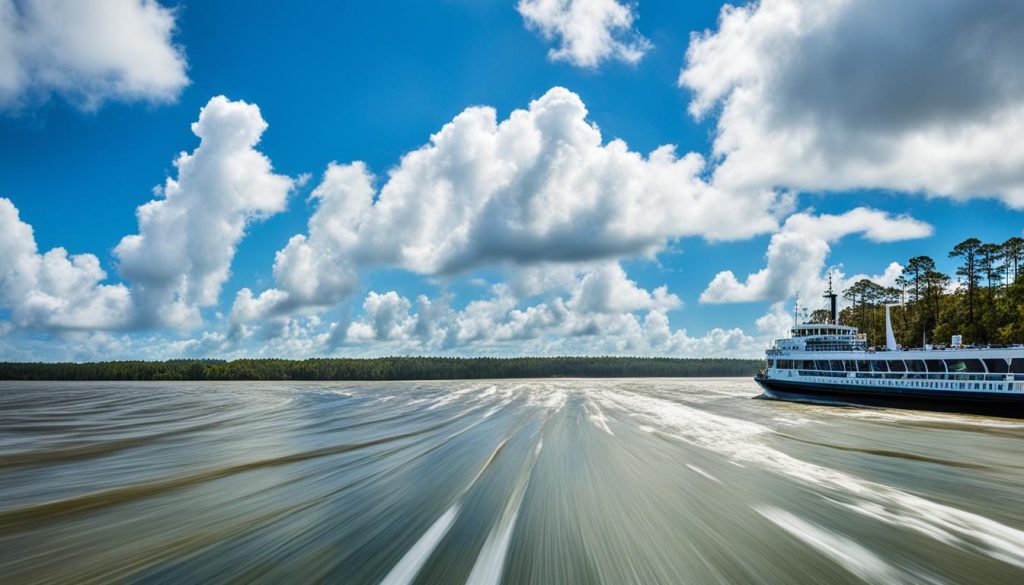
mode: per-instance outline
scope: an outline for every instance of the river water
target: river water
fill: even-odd
[[[674,583],[840,584],[845,583],[1024,583],[1024,422],[975,416],[803,405],[753,399],[760,391],[748,379],[568,380],[564,379],[382,383],[0,383],[0,579],[4,584],[129,582],[426,583]]]

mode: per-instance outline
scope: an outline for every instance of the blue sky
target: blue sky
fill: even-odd
[[[954,2],[863,3],[775,0],[723,10],[721,2],[578,0],[449,0],[358,3],[182,2],[104,0],[93,11],[49,9],[35,0],[0,2],[0,98],[0,196],[10,202],[3,226],[0,359],[64,359],[340,355],[614,353],[650,355],[756,355],[783,326],[794,296],[816,297],[827,268],[889,281],[910,255],[929,254],[952,272],[946,252],[967,236],[1000,242],[1021,232],[1024,156],[1009,138],[1024,122],[1024,84],[1014,70],[1022,10],[1010,2],[968,11]],[[465,109],[490,106],[498,123],[520,110],[542,136],[569,144],[598,127],[599,143],[569,148],[577,163],[560,165],[561,156],[507,154],[520,138],[509,135],[496,155],[471,142],[436,147],[427,164],[439,166],[466,147],[472,160],[446,174],[402,162]],[[662,145],[675,145],[675,157],[704,156],[704,163],[686,171],[651,165],[648,154]],[[351,222],[352,241],[313,237],[308,223],[319,211],[325,225]],[[467,177],[519,164],[508,180],[522,187],[495,190]],[[217,135],[252,131],[260,139],[220,158]],[[147,202],[178,198],[151,227],[141,227],[135,211]],[[42,256],[53,248],[95,256],[102,278],[91,265]],[[445,191],[415,213],[388,215],[384,200],[406,204]],[[366,164],[331,183],[324,174],[330,162]],[[527,224],[510,227],[511,240],[490,229],[523,209]],[[209,121],[204,154],[191,127],[205,107]],[[193,153],[197,168],[192,179],[173,163],[181,152]],[[170,178],[184,186],[178,195],[153,190]],[[466,212],[483,199],[506,214]],[[624,141],[625,159],[608,152],[612,140]],[[338,275],[337,282],[307,286],[319,274]],[[971,26],[995,30],[980,40],[970,36]],[[135,233],[143,243],[131,251],[122,239]],[[251,291],[252,304],[237,300],[243,288]],[[228,224],[235,236],[208,232]],[[284,252],[297,234],[306,244]],[[365,206],[352,202],[365,184]],[[414,182],[403,188],[389,170]],[[300,252],[315,259],[297,269]],[[548,105],[560,122],[544,122]]]

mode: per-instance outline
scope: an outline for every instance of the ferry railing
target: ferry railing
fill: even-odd
[[[834,370],[812,370],[797,368],[798,373],[802,376],[837,377],[852,377],[860,379],[929,380],[959,382],[968,382],[991,381],[995,382],[1014,381],[1024,381],[1024,374],[995,374],[973,373],[940,373],[918,372],[886,372]],[[764,375],[767,370],[761,370],[758,375]]]

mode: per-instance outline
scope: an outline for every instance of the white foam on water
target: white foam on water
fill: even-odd
[[[522,479],[515,487],[497,523],[488,535],[466,582],[467,585],[498,585],[501,580],[512,536],[521,506],[527,489],[534,465],[543,447],[543,440],[539,440],[534,449],[534,455]]]
[[[796,418],[776,417],[771,420],[780,426],[799,427],[811,424],[825,424],[820,421],[816,421],[808,418]]]
[[[478,481],[510,438],[506,436],[494,449],[475,475],[463,489],[457,501],[440,517],[434,523],[409,550],[381,582],[380,585],[396,585],[412,583],[425,563],[452,526],[461,511],[461,500]],[[539,452],[544,442],[540,441],[534,451],[535,457]]]
[[[827,413],[831,416],[867,420],[876,420],[886,422],[912,422],[943,423],[967,426],[1007,429],[1024,429],[1024,423],[994,418],[988,418],[976,415],[967,415],[952,413],[941,413],[927,414],[913,411],[880,409],[835,409]]]
[[[514,401],[516,397],[514,393],[507,391],[501,391],[494,394],[499,398],[498,402],[487,411],[483,416],[483,418],[489,418],[501,410],[509,406]]]
[[[981,516],[888,488],[892,493],[888,496],[899,505],[887,506],[885,502],[873,501],[859,502],[855,504],[836,502],[846,508],[890,525],[905,527],[948,544],[978,551],[1017,567],[1024,568],[1024,532]],[[917,507],[912,514],[907,510],[911,505]]]
[[[854,541],[779,508],[764,506],[754,508],[757,512],[777,526],[816,550],[866,582],[883,585],[898,584],[935,584],[940,582],[933,577],[912,574],[891,565],[866,548]]]
[[[552,413],[558,412],[566,403],[568,399],[568,393],[562,388],[553,384],[541,383],[528,386],[527,402],[528,406],[541,409],[546,410]]]
[[[433,401],[431,405],[426,408],[426,410],[433,410],[460,400],[465,397],[470,397],[479,400],[484,393],[488,396],[493,393],[494,389],[493,385],[486,386],[481,393],[481,386],[473,385],[465,385],[444,393],[441,397]]]
[[[696,473],[710,480],[719,483],[723,483],[719,479],[703,469],[695,465],[691,464],[686,464],[686,468],[687,467]]]
[[[442,516],[438,518],[392,569],[379,584],[383,585],[408,585],[412,582],[443,538],[447,534],[460,512],[460,503],[455,503]]]
[[[467,580],[467,585],[496,585],[500,582],[509,545],[519,510],[517,505],[510,514],[507,515],[508,507],[497,525],[488,536]]]
[[[598,405],[592,400],[588,399],[586,405],[588,412],[588,419],[596,426],[608,434],[614,437],[614,434],[607,423],[608,419]]]
[[[935,502],[888,486],[865,480],[843,472],[797,459],[767,445],[762,439],[775,431],[760,424],[714,414],[674,402],[621,391],[608,391],[597,397],[598,401],[606,401],[628,411],[642,422],[641,428],[655,430],[677,439],[726,456],[733,462],[761,467],[799,481],[855,499],[855,504],[845,505],[849,509],[893,525],[909,529],[959,549],[976,552],[1024,568],[1024,532],[977,514]]]

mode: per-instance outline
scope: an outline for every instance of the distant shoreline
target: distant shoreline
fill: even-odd
[[[761,359],[707,358],[572,357],[464,358],[430,357],[386,357],[382,358],[322,358],[302,360],[271,359],[131,361],[72,363],[46,363],[10,362],[0,363],[0,380],[11,381],[204,381],[228,380],[249,381],[380,381],[519,378],[621,378],[668,377],[733,377],[752,376],[765,365]]]

